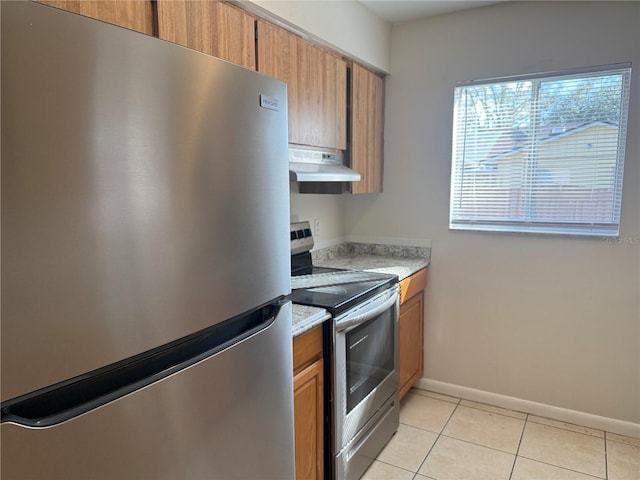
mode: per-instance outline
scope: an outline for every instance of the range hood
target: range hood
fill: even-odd
[[[345,166],[343,162],[343,157],[342,153],[337,153],[294,148],[289,147],[289,162],[290,180],[300,182],[349,182],[361,180],[361,175],[357,172]]]

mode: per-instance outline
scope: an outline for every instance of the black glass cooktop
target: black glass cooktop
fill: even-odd
[[[324,308],[334,317],[364,301],[398,282],[397,275],[362,272],[358,272],[360,278],[354,282],[329,285],[325,283],[321,286],[294,289],[288,297],[293,303]],[[291,256],[291,273],[292,277],[321,275],[326,281],[326,274],[348,272],[354,272],[350,270],[313,266],[310,252],[301,253]]]
[[[376,280],[336,285],[297,289],[292,292],[289,297],[293,303],[323,308],[330,312],[334,317],[351,308],[382,291],[387,289],[398,281],[396,275],[388,275],[388,278],[382,280],[380,275],[376,274]]]
[[[311,265],[305,266],[300,267],[294,272],[292,272],[292,277],[295,276],[329,273],[346,271],[344,269],[340,269],[324,267],[318,267]]]

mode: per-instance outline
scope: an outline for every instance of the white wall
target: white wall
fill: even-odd
[[[432,240],[432,261],[426,299],[425,378],[640,424],[640,129],[640,2],[511,2],[432,18],[393,27],[391,53],[391,74],[387,82],[385,146],[385,194],[346,198],[346,233],[350,236],[414,237]],[[632,94],[628,131],[620,243],[606,243],[602,240],[448,231],[448,221],[453,91],[456,81],[629,61],[633,62]]]
[[[291,222],[295,222],[308,220],[310,222],[314,237],[314,250],[324,248],[338,244],[345,241],[345,195],[307,194],[298,194],[298,183],[290,182],[290,193],[291,199],[290,203],[291,217]],[[315,220],[319,220],[320,224],[320,232],[316,231]]]

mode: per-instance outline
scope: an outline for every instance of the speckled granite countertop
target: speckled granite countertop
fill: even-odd
[[[293,324],[292,333],[294,337],[303,333],[322,323],[332,317],[325,309],[302,305],[293,304]]]
[[[428,266],[430,262],[431,251],[430,247],[414,247],[356,243],[346,243],[332,247],[311,252],[314,265],[325,267],[348,269],[396,274],[401,280]],[[322,323],[331,317],[325,309],[293,304],[293,337],[299,335]]]
[[[428,266],[430,262],[430,247],[413,247],[355,243],[347,243],[321,250],[312,253],[313,263],[317,266],[396,274],[401,280]]]

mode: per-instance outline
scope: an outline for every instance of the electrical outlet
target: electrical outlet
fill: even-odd
[[[320,235],[321,230],[320,219],[315,219],[314,222],[314,236],[319,237]]]

